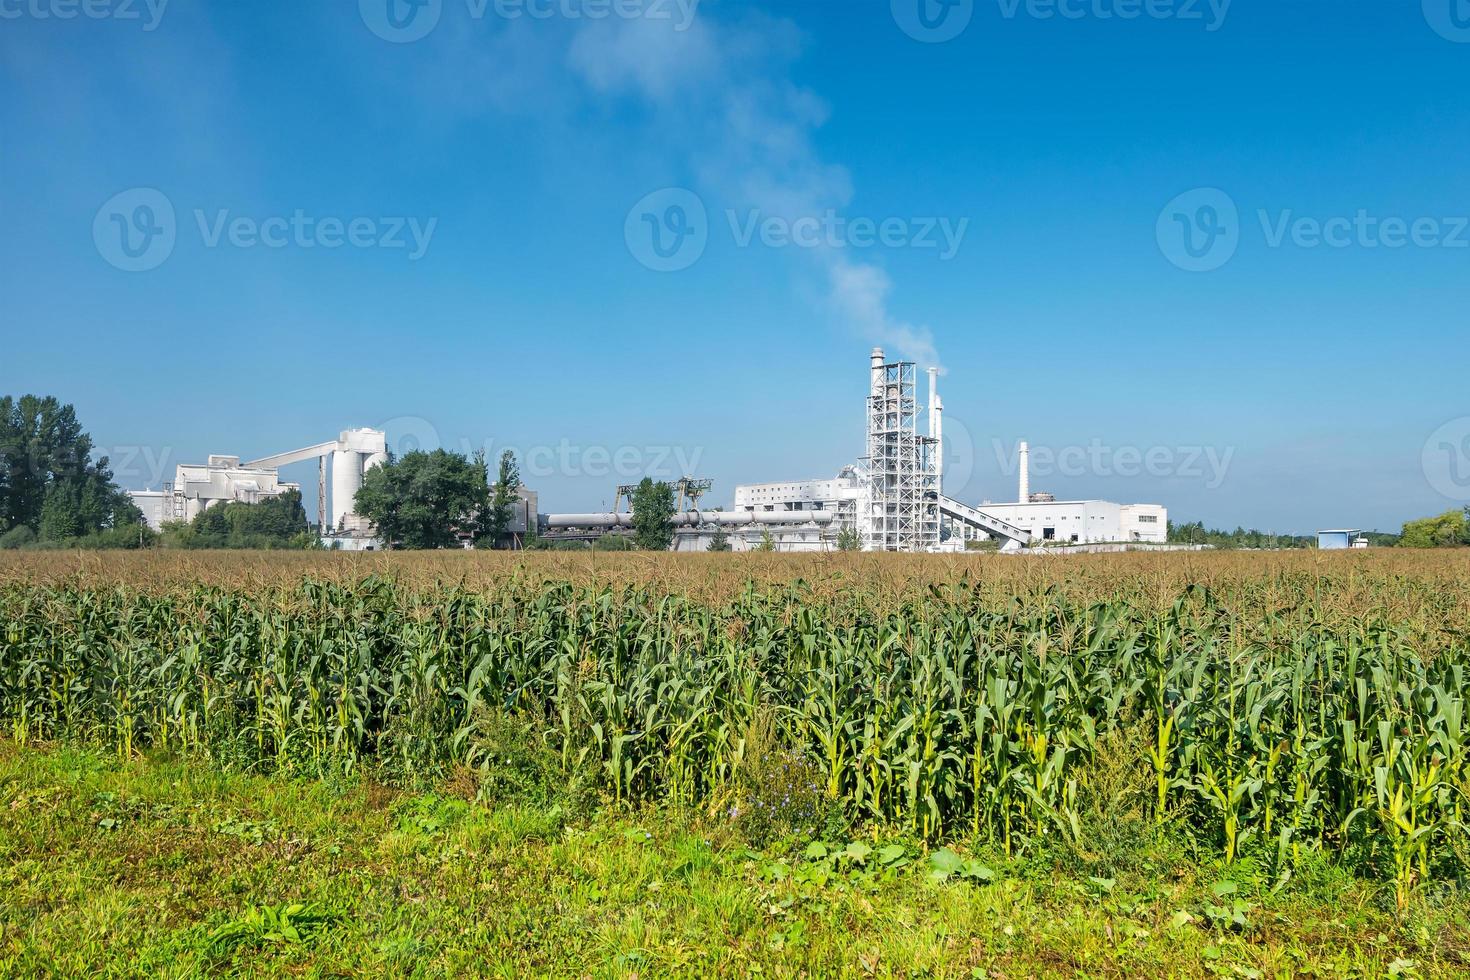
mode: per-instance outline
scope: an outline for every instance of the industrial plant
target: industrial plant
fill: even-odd
[[[993,541],[1002,552],[1016,552],[1033,544],[1166,543],[1167,510],[1156,504],[1125,505],[1096,500],[1057,502],[1048,494],[1030,492],[1028,451],[1022,442],[1017,502],[969,506],[944,492],[943,404],[938,392],[938,369],[929,368],[925,432],[919,433],[918,370],[914,361],[888,361],[882,348],[870,354],[868,393],[865,400],[866,455],[831,478],[736,486],[731,511],[682,510],[676,516],[675,551],[705,551],[718,534],[723,534],[734,550],[824,551],[837,549],[842,533],[854,534],[864,550],[902,552],[963,551],[969,542]],[[629,513],[554,514],[542,516],[543,532],[558,537],[594,536],[632,526]]]
[[[171,521],[188,521],[213,504],[231,501],[253,503],[300,488],[299,484],[279,480],[278,468],[315,459],[319,466],[318,514],[330,518],[322,521],[322,543],[340,550],[372,550],[379,546],[371,524],[353,512],[354,499],[366,472],[388,460],[386,433],[364,428],[342,431],[337,440],[242,463],[237,455],[209,455],[207,464],[178,464],[174,482],[159,490],[131,491],[130,495],[154,530]]]
[[[973,543],[988,542],[1002,552],[1017,552],[1037,544],[1166,543],[1168,511],[1156,504],[1119,504],[1101,500],[1057,501],[1050,494],[1030,491],[1028,447],[1021,442],[1016,501],[972,506],[945,494],[944,480],[943,403],[938,393],[938,369],[927,369],[928,399],[921,407],[918,397],[919,366],[913,361],[888,361],[882,348],[870,354],[865,409],[865,454],[831,478],[736,486],[731,509],[699,509],[700,497],[710,489],[709,480],[679,480],[673,551],[704,551],[721,538],[736,552],[763,548],[786,552],[819,552],[855,545],[872,552],[962,552]],[[389,459],[385,432],[350,428],[333,441],[242,463],[239,456],[212,454],[204,465],[178,465],[174,482],[160,490],[132,491],[132,497],[155,529],[170,521],[187,521],[218,501],[254,503],[301,487],[280,479],[278,468],[315,459],[319,466],[318,514],[327,516],[322,528],[323,545],[342,550],[371,550],[381,546],[371,525],[352,510],[365,473]],[[592,540],[633,527],[633,515],[618,506],[632,488],[620,486],[612,513],[538,514],[535,491],[522,490],[514,533],[531,531],[556,540]]]

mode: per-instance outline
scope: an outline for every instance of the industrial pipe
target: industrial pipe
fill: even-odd
[[[828,526],[838,518],[836,511],[823,511],[805,511],[757,512],[689,511],[672,515],[672,522],[679,527],[696,527],[712,523],[724,527],[815,524]],[[616,528],[633,526],[633,515],[629,513],[594,513],[590,514],[546,514],[543,523],[547,528]]]

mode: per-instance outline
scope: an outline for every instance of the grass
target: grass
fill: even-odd
[[[1014,860],[957,846],[938,851],[870,827],[851,839],[750,850],[704,814],[604,806],[575,818],[534,802],[487,807],[464,799],[465,782],[454,778],[423,792],[399,792],[359,779],[296,779],[229,771],[216,764],[163,754],[120,760],[114,751],[0,742],[0,974],[8,976],[347,976],[1098,976],[1462,976],[1470,967],[1470,903],[1454,889],[1419,896],[1400,913],[1389,889],[1313,863],[1276,891],[1246,863],[1224,870],[1120,819],[1093,852],[1057,848]]]

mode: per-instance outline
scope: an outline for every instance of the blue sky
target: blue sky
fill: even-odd
[[[1326,526],[1387,527],[1470,500],[1470,407],[1464,373],[1470,288],[1470,5],[1458,0],[1346,4],[1324,0],[962,0],[917,19],[917,0],[639,0],[440,0],[417,12],[379,0],[327,4],[96,0],[88,17],[64,0],[0,0],[0,391],[50,393],[72,402],[129,487],[155,483],[210,452],[263,455],[321,441],[350,426],[386,426],[395,444],[518,450],[546,511],[605,507],[618,483],[689,468],[716,481],[715,502],[727,503],[735,483],[827,476],[860,454],[866,355],[872,345],[943,367],[952,493],[970,501],[1012,498],[1015,442],[1033,445],[1033,487],[1066,496],[1166,503],[1175,519],[1299,532]],[[291,471],[315,498],[311,465]]]

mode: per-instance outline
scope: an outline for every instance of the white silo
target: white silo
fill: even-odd
[[[342,528],[344,516],[354,513],[354,501],[357,491],[361,488],[363,473],[363,454],[354,450],[338,448],[332,455],[331,527]]]

